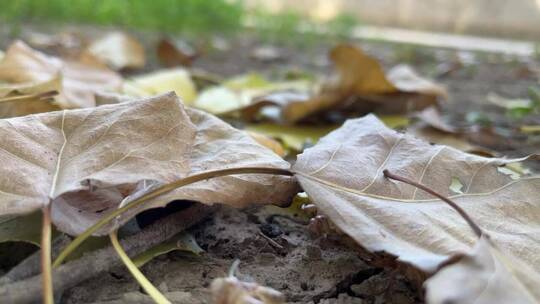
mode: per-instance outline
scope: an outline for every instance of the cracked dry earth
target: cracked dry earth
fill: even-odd
[[[236,275],[240,280],[253,281],[274,288],[284,293],[289,303],[349,304],[380,303],[422,303],[418,297],[419,293],[402,275],[390,269],[377,268],[362,260],[357,251],[329,237],[318,237],[312,235],[305,224],[292,217],[271,215],[266,207],[241,210],[223,207],[210,218],[189,230],[207,252],[199,256],[183,252],[173,252],[156,258],[141,268],[143,272],[173,303],[210,303],[210,293],[208,287],[214,278],[226,276],[234,260],[239,259],[240,265]],[[123,267],[119,267],[64,292],[61,303],[153,303]]]

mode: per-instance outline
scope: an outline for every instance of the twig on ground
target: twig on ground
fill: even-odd
[[[197,204],[185,210],[171,215],[160,220],[145,228],[139,233],[128,237],[121,241],[122,246],[130,256],[137,255],[154,246],[168,239],[201,220],[215,211],[217,207]],[[85,255],[80,259],[64,264],[53,270],[53,277],[55,293],[59,294],[66,289],[75,286],[81,282],[121,264],[121,262],[113,247],[109,247],[92,252]],[[23,303],[39,301],[41,296],[41,274],[27,279],[0,287],[0,297],[3,303]]]
[[[270,243],[270,245],[271,245],[280,249],[283,249],[284,247],[266,235],[260,231],[257,233]]]

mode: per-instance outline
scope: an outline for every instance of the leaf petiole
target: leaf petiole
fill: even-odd
[[[121,259],[133,276],[153,300],[158,304],[169,304],[171,303],[141,272],[129,257],[123,249],[121,245],[118,240],[117,233],[118,232],[114,231],[109,234],[111,242],[114,248]]]
[[[405,177],[400,176],[392,173],[385,169],[383,172],[384,176],[388,178],[403,182],[418,188],[444,201],[461,215],[461,216],[468,224],[477,236],[480,237],[485,234],[482,230],[462,208],[449,198],[442,195],[438,193],[426,186],[411,180]]]
[[[56,91],[46,91],[46,92],[34,94],[21,95],[17,96],[9,96],[0,98],[0,103],[5,102],[10,102],[24,100],[30,99],[45,100],[49,99],[53,97],[59,93]]]
[[[43,303],[48,304],[54,304],[54,298],[52,277],[51,256],[51,235],[52,231],[51,220],[51,208],[49,203],[43,209],[42,227],[41,236],[41,261],[42,283],[43,299]]]

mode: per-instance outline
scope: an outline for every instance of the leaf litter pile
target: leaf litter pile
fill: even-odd
[[[152,55],[136,38],[118,31],[93,39],[74,33],[50,36],[40,34],[12,42],[1,55],[0,68],[0,236],[3,248],[0,294],[3,303],[128,303],[423,303],[540,303],[540,178],[537,174],[540,92],[532,85],[527,99],[513,100],[490,92],[488,100],[517,125],[488,125],[479,112],[469,112],[468,125],[453,122],[444,115],[452,90],[421,75],[406,64],[387,69],[357,44],[339,44],[330,48],[328,59],[333,70],[324,76],[298,73],[274,81],[256,72],[227,77],[194,67],[205,55],[199,51],[187,50],[169,39],[158,42],[155,55],[166,68],[142,73]],[[498,145],[508,147],[508,137],[525,135],[525,154],[509,158]],[[450,66],[438,67],[439,76],[464,67],[454,61]],[[265,51],[254,52],[257,61],[275,61]]]

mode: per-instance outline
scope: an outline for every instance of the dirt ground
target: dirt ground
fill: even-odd
[[[208,288],[214,278],[226,276],[234,260],[239,258],[240,262],[237,278],[247,281],[254,281],[285,293],[288,303],[419,303],[418,293],[403,276],[396,272],[371,266],[361,259],[354,250],[328,237],[312,237],[305,224],[300,223],[292,217],[274,217],[265,207],[242,211],[229,208],[223,208],[210,218],[190,230],[206,253],[199,256],[187,253],[173,252],[155,259],[144,266],[142,270],[153,283],[174,303],[210,303],[210,296]],[[119,268],[66,291],[61,303],[152,303],[149,297],[142,294],[140,288],[125,269]],[[269,241],[261,235],[262,231],[275,242]]]
[[[290,303],[348,304],[365,303],[422,303],[421,292],[398,271],[375,267],[359,255],[356,250],[340,242],[338,237],[316,236],[309,232],[306,224],[288,216],[273,216],[267,207],[244,210],[236,210],[224,207],[209,219],[190,229],[199,244],[206,252],[199,256],[183,252],[173,252],[156,258],[142,267],[142,271],[173,303],[209,303],[209,286],[213,278],[226,276],[234,260],[239,258],[240,264],[237,276],[241,279],[272,287],[284,293]],[[498,108],[488,103],[485,96],[491,92],[507,97],[526,97],[528,87],[539,84],[540,62],[538,58],[522,58],[400,45],[372,42],[358,42],[369,53],[380,59],[386,69],[398,63],[412,64],[421,75],[429,77],[447,86],[450,99],[442,105],[442,113],[455,125],[464,127],[471,112],[488,116],[501,132],[495,139],[482,135],[474,140],[478,143],[507,156],[522,155],[540,151],[540,135],[525,136],[515,130],[520,123],[540,124],[540,117],[527,117],[522,121],[511,120]],[[262,45],[253,35],[232,41],[224,40],[229,49],[208,51],[195,62],[195,67],[224,76],[229,76],[252,71],[262,71],[271,76],[280,75],[288,71],[306,70],[315,73],[328,73],[332,68],[325,55],[334,42],[318,41],[302,46],[272,44],[279,52],[280,57],[269,61],[262,61],[251,56],[255,48]],[[125,268],[119,267],[66,291],[61,299],[61,303],[152,303]],[[138,34],[150,49],[160,35]],[[0,48],[5,49],[9,42],[9,33],[4,33],[0,40]],[[150,70],[156,67],[156,61],[150,53]]]

